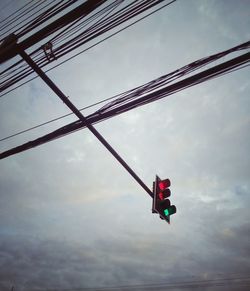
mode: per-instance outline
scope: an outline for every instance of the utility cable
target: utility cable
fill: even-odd
[[[4,84],[1,89],[2,89],[2,91],[6,89],[9,87],[10,86],[16,83],[17,81],[15,80],[17,80],[13,75],[14,80],[10,81],[12,82],[6,81],[8,82],[7,84],[7,88],[6,87]],[[66,53],[64,50],[63,54],[55,56],[58,57],[56,58],[63,56],[68,53],[74,49],[75,49],[80,45],[82,44],[76,44],[74,48],[68,49]],[[18,78],[18,80],[24,78],[22,77],[23,71],[21,71],[20,78]],[[38,64],[42,66],[48,64],[47,60],[45,64],[43,63]],[[83,42],[85,42],[90,40],[94,37],[90,38],[89,38]],[[62,47],[60,47],[60,51],[62,51]],[[98,35],[95,35],[95,37],[99,35],[100,33],[100,31]],[[46,60],[45,56],[43,59],[44,60]],[[102,33],[103,33],[107,31],[103,31]],[[56,52],[57,50],[55,49],[54,51]],[[158,1],[159,2],[154,2],[156,3],[160,2]],[[111,26],[110,30],[112,28]],[[89,30],[90,29],[86,30],[89,31]],[[149,6],[148,7],[149,9]],[[71,41],[72,43],[72,40]]]
[[[91,108],[95,106],[111,100],[116,100],[111,103],[108,103],[97,111],[99,114],[107,111],[108,109],[117,107],[119,105],[124,104],[130,100],[137,98],[148,93],[153,92],[161,87],[166,85],[195,71],[202,68],[207,65],[231,53],[246,49],[250,46],[250,42],[246,42],[227,50],[195,61],[172,72],[162,76],[154,80],[142,85],[135,88],[122,93],[105,99],[80,109],[80,111]],[[55,118],[40,124],[18,132],[0,139],[0,141],[3,141],[21,134],[32,130],[48,124],[66,117],[72,115],[71,113]],[[239,68],[231,68],[231,72]],[[249,65],[244,65],[240,67],[243,68]],[[220,74],[226,74],[227,72]]]
[[[8,21],[3,25],[0,27],[0,31],[3,31],[0,35],[1,38],[3,39],[4,34],[5,35],[11,30],[15,28],[20,24],[25,23],[26,20],[30,17],[29,14],[31,12],[48,0],[43,0],[36,3],[36,2],[29,7],[25,9],[14,18]],[[31,1],[27,3],[31,3],[33,1]],[[26,17],[25,19],[21,19],[24,17]]]
[[[182,90],[201,83],[219,76],[222,74],[229,73],[233,69],[240,68],[250,61],[250,53],[246,53],[242,55],[191,76],[169,85],[163,87],[146,94],[137,92],[139,96],[135,96],[132,100],[131,97],[128,93],[127,100],[129,101],[124,103],[124,96],[116,100],[107,106],[105,106],[86,117],[88,124],[94,124],[128,111],[135,108],[155,101],[166,97]],[[0,160],[7,157],[37,146],[56,139],[78,130],[82,129],[86,126],[79,120],[41,137],[1,153],[0,154]],[[154,80],[149,83],[154,83]],[[159,78],[161,82],[161,78]]]
[[[19,32],[17,34],[18,37],[21,37],[28,33],[40,25],[44,23],[51,18],[60,13],[67,8],[74,4],[80,0],[68,0],[66,3],[65,0],[63,0],[61,1],[45,11],[40,15],[36,18],[31,21],[26,25],[27,27]],[[19,30],[21,29],[20,27]]]
[[[14,15],[18,13],[18,12],[22,10],[31,3],[35,1],[36,0],[31,0],[25,4],[20,8],[12,13],[2,20],[1,19],[0,23],[4,22],[9,18],[10,18]],[[1,25],[0,28],[1,30]]]
[[[44,72],[48,72],[55,68],[56,68],[67,62],[98,45],[103,42],[125,30],[130,27],[146,18],[162,9],[175,2],[177,0],[172,0],[174,1],[169,2],[140,18],[120,29],[97,42],[71,56],[46,70]],[[35,76],[31,78],[18,85],[11,89],[1,94],[0,97],[2,97],[26,84],[31,81],[37,78],[37,76]],[[2,86],[1,91],[3,91],[7,89],[15,84],[15,80],[11,82],[9,82],[4,86]],[[48,63],[41,63],[42,60],[40,58],[39,63],[40,67],[44,67]],[[24,77],[23,71],[22,70],[22,74],[18,80],[22,80]]]

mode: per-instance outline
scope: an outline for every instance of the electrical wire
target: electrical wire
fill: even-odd
[[[40,25],[44,23],[51,18],[60,13],[67,8],[74,4],[80,0],[69,0],[66,2],[65,0],[61,0],[60,2],[56,4],[52,7],[43,12],[41,16],[40,14],[39,16],[28,23],[26,25],[27,27],[19,32],[17,34],[18,37],[21,37],[33,30]]]
[[[3,39],[7,33],[11,31],[13,33],[19,37],[20,37],[24,34],[17,33],[21,30],[30,27],[30,23],[31,23],[37,19],[39,19],[40,14],[41,15],[43,15],[44,12],[42,12],[44,9],[50,7],[49,9],[50,9],[54,8],[49,6],[55,2],[52,0],[50,0],[50,3],[45,3],[49,0],[43,0],[35,4],[37,5],[31,8],[27,11],[20,15],[18,19],[15,19],[15,20],[12,26],[9,25],[9,24],[5,27],[8,28],[8,29],[3,32],[0,36]],[[37,8],[43,5],[45,5],[44,6],[36,10],[35,8]],[[38,16],[34,17],[34,16],[39,13],[40,13]],[[22,17],[25,17],[25,19],[22,19]],[[57,3],[56,5],[53,6],[57,6]],[[32,18],[31,19],[31,20],[28,19]]]
[[[64,54],[62,55],[64,55],[68,52],[64,52]],[[59,57],[61,56],[57,56],[57,60],[58,58]],[[53,40],[54,39],[50,40],[53,41]],[[46,60],[46,58],[43,59]],[[61,49],[62,51],[62,46]],[[77,48],[76,46],[75,48]],[[89,29],[88,30],[89,32]],[[78,35],[78,37],[79,37],[79,36]],[[72,43],[72,40],[71,41]]]
[[[31,0],[25,4],[20,8],[17,10],[13,12],[5,18],[4,19],[0,21],[0,23],[5,22],[6,22],[6,20],[10,18],[14,15],[18,13],[18,12],[22,10],[31,3],[35,1],[36,0]],[[2,27],[3,26],[0,26],[0,30]]]
[[[1,30],[5,30],[0,36],[1,38],[9,32],[15,33],[18,38],[20,38],[48,20],[78,1],[80,0],[66,0],[68,1],[62,0],[40,0],[24,10],[23,12],[19,14],[13,19],[2,25]],[[36,9],[40,6],[43,6],[38,9]],[[34,16],[39,13],[35,18]],[[30,20],[28,19],[33,18]]]
[[[160,0],[155,3],[150,4],[148,0],[146,2],[139,5],[137,2],[137,6],[126,10],[124,14],[121,13],[116,16],[117,17],[113,16],[112,18],[107,19],[95,27],[91,29],[89,29],[78,35],[69,41],[54,49],[54,52],[58,58],[59,58],[69,53],[73,50],[74,50],[88,41],[89,41],[103,33],[104,33],[126,21],[127,21],[131,18],[136,16],[140,13],[144,12],[147,8],[148,9],[152,8],[154,4],[155,5],[160,3],[165,0]]]
[[[45,122],[29,128],[18,132],[16,133],[1,139],[0,138],[0,142],[11,138],[27,132],[32,130],[54,122],[69,116],[73,115],[73,113],[70,113],[63,115]],[[100,104],[104,103],[104,102],[114,98],[115,97],[111,97],[106,99],[105,99],[90,105],[79,109],[79,111],[83,111],[87,109],[91,108]]]
[[[70,57],[69,57],[61,62],[53,66],[49,69],[44,72],[47,72],[55,68],[60,66],[76,57],[90,49],[116,35],[122,31],[130,27],[146,18],[164,8],[175,2],[177,0],[172,0],[174,1],[169,2],[162,6],[149,13],[133,22],[115,32],[100,40],[93,44]],[[14,84],[28,76],[29,74],[28,75],[24,73],[23,68],[22,69],[20,68],[18,72],[13,76],[13,81],[3,82],[0,84],[0,88],[3,93],[0,96],[1,97],[2,97],[33,80],[38,77],[37,76],[30,78],[31,79],[25,81],[17,86],[5,92],[2,91],[6,90]],[[39,66],[43,67],[47,65],[48,63],[45,58],[39,58],[34,61],[38,62]],[[19,75],[19,78],[16,78],[16,75]],[[40,54],[41,56],[41,51]],[[21,71],[21,76],[20,74]]]
[[[175,78],[181,71],[181,69],[175,71],[150,82],[144,85],[120,94],[120,97],[109,103],[86,117],[88,124],[94,124],[128,111],[135,108],[155,101],[166,97],[182,90],[220,76],[233,70],[239,69],[250,61],[250,54],[249,52],[235,58],[202,71],[189,77],[180,80],[172,84],[168,84],[171,77]],[[75,131],[85,128],[86,126],[82,121],[78,120],[60,128],[48,134],[19,146],[13,148],[4,152],[0,153],[0,159],[10,156],[48,142],[64,136]],[[182,67],[188,69],[196,64],[198,67],[198,60],[184,67]],[[211,57],[200,59],[203,66],[206,58],[210,63]],[[159,87],[160,83],[165,85]]]
[[[39,37],[39,33],[42,37],[46,37],[53,32],[50,31],[58,29],[63,26],[63,22],[67,21],[69,22],[71,18],[70,17],[74,16],[75,12],[77,16],[81,13],[87,14],[95,9],[104,2],[107,0],[99,0],[92,3],[89,0],[80,5],[75,9],[71,10],[67,15],[71,15],[65,18],[64,15],[58,19],[53,22],[52,25],[53,26],[49,25],[41,30],[37,33],[27,39],[28,43],[33,38],[33,44],[35,40],[38,41]],[[10,77],[4,82],[1,83],[1,90],[4,90],[5,88],[10,86],[26,76],[27,74],[23,71],[25,70],[20,70],[20,74],[16,73],[12,77],[12,81]],[[4,62],[5,56],[8,51],[6,48],[5,50],[1,57],[1,62]],[[43,51],[43,48],[39,48],[39,50]],[[18,45],[23,45],[21,44],[26,41],[25,40],[23,42]],[[48,58],[44,55],[44,59]],[[76,0],[71,1],[71,3]],[[14,53],[15,55],[15,50]],[[49,64],[49,59],[48,62]],[[28,68],[27,64],[26,65]],[[7,70],[9,69],[8,67]],[[18,74],[18,79],[17,77]]]
[[[34,10],[48,0],[43,0],[39,2],[36,2],[29,7],[28,7],[21,12],[12,19],[11,19],[5,23],[5,24],[0,27],[0,31],[3,32],[0,34],[1,40],[2,41],[4,37],[9,31],[13,30],[21,24],[25,23],[26,20],[30,18],[30,12],[34,11]],[[32,3],[32,1],[31,1],[26,4]],[[21,18],[26,17],[23,19]],[[38,12],[40,11],[39,9]]]
[[[98,110],[98,114],[105,112],[111,108],[113,109],[129,101],[151,92],[153,92],[161,87],[165,86],[176,80],[185,76],[206,66],[212,62],[224,57],[229,54],[235,52],[247,49],[250,45],[250,42],[246,42],[225,51],[200,59],[161,77],[145,84],[137,87],[133,89],[117,95],[105,99],[80,109],[80,111],[91,108],[95,106],[111,100],[115,99],[115,101],[108,103],[100,109]],[[74,113],[70,113],[65,115],[64,115],[45,122],[2,138],[0,141],[3,141],[21,134],[32,130],[69,116]],[[239,68],[232,69],[231,67],[230,73]],[[241,68],[243,68],[250,65],[242,65]],[[220,74],[222,75],[228,73],[225,72]]]
[[[77,32],[81,29],[85,27],[90,23],[97,19],[98,19],[99,14],[101,17],[105,17],[120,5],[125,0],[116,0],[93,15],[92,15],[86,19],[83,17],[81,17],[74,22],[70,24],[65,28],[50,39],[50,41],[54,44],[58,43],[58,41],[67,38],[71,36]],[[101,20],[103,19],[101,18],[100,18],[97,23]],[[104,16],[101,15],[105,14],[104,15]]]
[[[90,35],[85,36],[85,39],[79,44],[76,39],[72,40],[71,39],[71,47],[69,47],[69,42],[67,43],[67,47],[64,47],[64,49],[61,45],[59,48],[61,50],[58,52],[62,54],[56,56],[57,59],[65,55],[73,50],[77,48],[84,43],[85,43],[98,36],[102,33],[103,33],[107,32],[107,28],[105,31],[103,28],[103,31],[99,32],[93,36],[88,36]],[[13,77],[12,81],[8,80],[7,79],[6,83],[2,82],[1,87],[1,91],[5,90],[27,76],[27,74],[25,74],[23,70],[18,71]],[[39,65],[42,67],[48,64],[50,62],[46,59],[45,55],[42,60],[41,58],[39,61]],[[163,0],[159,1],[153,1],[155,5],[163,1]],[[109,22],[112,23],[113,19],[109,19]],[[112,27],[110,26],[108,30],[114,28],[114,26]],[[89,33],[89,29],[88,29],[84,31],[88,33]],[[126,21],[129,19],[124,19],[120,18],[124,21]],[[149,3],[146,9],[150,8]],[[130,15],[130,17],[134,17],[136,15]],[[54,52],[57,53],[57,51],[55,48]],[[20,75],[17,79],[16,75]],[[122,22],[115,24],[117,25],[121,23]],[[134,10],[134,7],[130,8],[132,9],[133,8]],[[73,49],[72,45],[74,45]],[[142,9],[141,12],[143,12]],[[124,17],[124,15],[121,16]],[[64,50],[68,49],[67,50],[67,51]]]

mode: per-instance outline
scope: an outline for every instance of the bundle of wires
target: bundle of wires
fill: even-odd
[[[0,25],[0,41],[3,41],[6,36],[10,33],[14,33],[19,39],[39,26],[43,24],[48,20],[57,15],[69,7],[74,4],[80,0],[45,0],[37,1],[31,0],[25,4],[17,10],[12,13],[5,18],[1,22],[4,24]]]
[[[48,33],[39,46],[29,54],[40,68],[49,67],[50,70],[65,62],[65,60],[59,64],[52,66],[52,63],[61,58],[65,57],[85,44],[90,42],[108,32],[136,17],[144,12],[165,1],[166,0],[146,0],[134,1],[114,0],[103,7],[103,5],[95,9],[97,11],[87,14],[83,14],[70,23],[60,26]],[[11,91],[14,85],[20,84],[20,81],[25,79],[27,84],[27,77],[35,73],[22,59],[5,68],[1,73],[0,82],[0,91],[2,96]],[[19,38],[25,36],[35,29],[40,26],[63,10],[74,4],[77,0],[70,0],[68,1],[59,1],[51,7],[23,25],[16,28],[15,35]],[[169,2],[160,8],[167,6],[176,0]],[[27,43],[27,40],[23,40],[20,44]],[[6,36],[7,29],[3,35]],[[107,1],[100,1],[101,4]],[[30,39],[32,35],[27,38]],[[29,81],[34,78],[30,78]]]
[[[247,42],[222,52],[200,59],[172,72],[131,90],[125,92],[110,98],[115,100],[109,102],[98,110],[86,117],[88,124],[94,124],[130,110],[139,106],[141,106],[168,96],[184,89],[206,81],[249,65],[250,57],[249,51],[232,59],[201,71],[186,78],[186,76],[230,54],[249,49],[250,47],[250,41]],[[6,151],[0,154],[0,159],[1,159],[37,146],[64,136],[77,130],[85,128],[87,126],[80,120],[78,120],[54,131],[37,139]]]

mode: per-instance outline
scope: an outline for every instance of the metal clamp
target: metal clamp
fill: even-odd
[[[42,48],[48,61],[50,62],[57,59],[56,58],[56,57],[53,51],[53,44],[50,42],[47,43],[42,46]]]

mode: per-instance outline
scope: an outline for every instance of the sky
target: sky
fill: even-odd
[[[2,160],[0,164],[0,290],[34,290],[121,286],[178,282],[250,276],[250,227],[249,223],[250,185],[250,116],[250,95],[249,68],[245,68],[185,90],[153,103],[138,108],[95,125],[98,130],[151,189],[156,174],[171,181],[171,202],[177,206],[177,213],[171,217],[170,225],[160,219],[158,215],[151,213],[152,199],[132,178],[89,131],[85,129],[41,146]],[[198,59],[227,49],[249,40],[250,14],[250,0],[178,0],[173,4],[122,32],[62,66],[47,74],[79,109],[147,82]],[[37,79],[1,98],[0,115],[0,138],[69,112],[65,106],[41,80]],[[72,116],[47,126],[0,143],[1,151],[35,138],[77,119]],[[235,286],[224,287],[212,286],[194,290],[247,290],[247,287]],[[12,9],[17,9],[18,4],[15,0],[1,12],[1,18]],[[86,115],[96,110],[92,108],[82,112]]]

